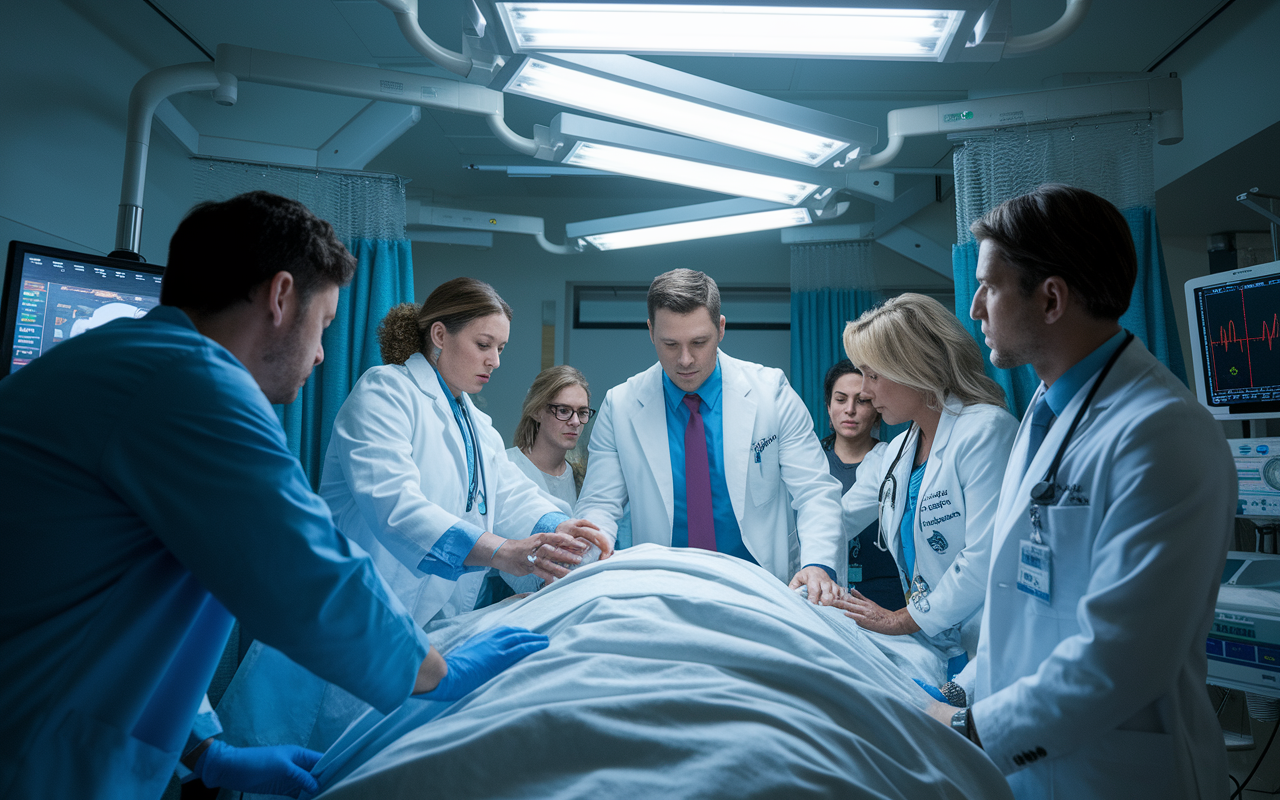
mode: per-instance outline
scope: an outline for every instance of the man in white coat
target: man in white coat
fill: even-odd
[[[780,579],[807,587],[812,602],[832,602],[838,594],[835,571],[841,539],[840,483],[831,476],[809,413],[780,370],[732,358],[717,349],[725,331],[718,288],[709,275],[681,268],[655,277],[648,294],[648,326],[660,362],[607,393],[590,439],[588,470],[575,512],[612,538],[629,500],[634,542],[697,547],[723,552],[757,563]]]
[[[1022,422],[1007,471],[994,524],[990,578],[968,710],[937,704],[930,713],[978,743],[1005,774],[1018,798],[1193,798],[1226,796],[1226,759],[1219,726],[1207,697],[1205,645],[1236,506],[1236,471],[1221,430],[1182,383],[1117,323],[1128,306],[1136,275],[1135,251],[1127,224],[1112,204],[1083,190],[1047,184],[996,208],[972,227],[981,247],[971,316],[979,320],[997,368],[1031,364],[1043,382]]]

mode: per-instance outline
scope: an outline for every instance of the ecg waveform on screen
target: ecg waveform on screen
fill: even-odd
[[[1276,341],[1280,336],[1280,283],[1244,287],[1204,296],[1203,332],[1206,336],[1212,391],[1234,401],[1258,400],[1257,393],[1280,393],[1280,347]]]

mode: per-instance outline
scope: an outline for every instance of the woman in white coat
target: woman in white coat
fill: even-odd
[[[975,655],[991,550],[991,531],[1003,476],[1018,424],[1004,406],[1003,391],[983,372],[983,361],[976,343],[947,308],[927,296],[907,292],[867,312],[846,327],[843,341],[850,360],[864,372],[861,392],[889,424],[913,423],[909,429],[894,439],[875,470],[860,470],[856,484],[842,499],[846,530],[859,530],[878,518],[882,535],[896,561],[907,605],[893,612],[853,591],[835,603],[864,628],[886,634],[903,635],[919,631],[951,658]],[[952,672],[964,665],[962,660],[952,662]]]
[[[337,527],[368,550],[381,573],[420,624],[473,609],[488,567],[516,577],[532,573],[547,581],[568,573],[560,564],[577,564],[589,541],[608,552],[608,542],[591,523],[571,519],[506,457],[504,443],[487,416],[476,408],[468,395],[481,391],[498,365],[510,331],[510,308],[486,282],[459,277],[437,287],[418,309],[408,303],[391,310],[378,333],[385,365],[366,371],[337,415],[324,466],[320,492],[331,508]]]
[[[609,542],[591,523],[571,519],[506,457],[501,437],[468,397],[486,384],[508,340],[510,309],[487,283],[460,277],[439,286],[419,308],[409,303],[393,308],[378,330],[384,365],[370,369],[360,379],[336,416],[320,487],[338,529],[368,551],[381,575],[420,625],[472,610],[490,567],[514,577],[533,574],[547,581],[568,574],[564,564],[577,564],[592,543],[611,553]],[[367,706],[342,690],[315,677],[270,648],[253,643],[218,708],[228,742],[240,745],[296,744],[324,751]]]

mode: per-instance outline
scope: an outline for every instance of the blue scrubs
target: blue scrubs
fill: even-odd
[[[397,600],[385,590],[369,559],[334,530],[326,504],[312,492],[273,411],[251,375],[226,349],[200,334],[181,311],[161,306],[140,320],[119,320],[63,343],[0,383],[0,471],[6,550],[0,569],[0,797],[160,797],[178,759],[235,617],[248,631],[326,679],[347,688],[380,710],[390,711],[407,698],[429,643]]]

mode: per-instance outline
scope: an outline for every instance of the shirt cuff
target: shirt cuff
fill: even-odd
[[[814,563],[816,564],[807,564],[801,569],[813,566],[821,568],[828,576],[833,581],[837,581],[837,577],[833,568],[824,565]]]
[[[456,580],[466,573],[486,569],[481,566],[464,566],[464,562],[484,532],[481,528],[470,523],[460,520],[443,534],[434,544],[419,564],[418,569],[427,575],[438,576],[450,580]]]
[[[570,517],[560,512],[549,512],[541,517],[534,526],[531,535],[535,534],[551,532],[555,530],[561,523],[570,519]]]

